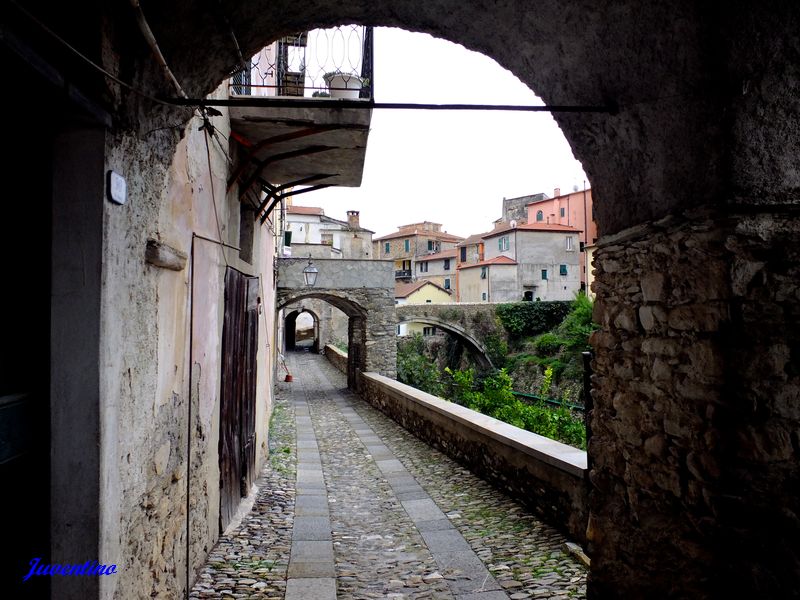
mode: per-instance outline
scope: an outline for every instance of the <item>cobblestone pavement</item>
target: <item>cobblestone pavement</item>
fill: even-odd
[[[275,416],[271,425],[271,457],[258,482],[260,492],[254,509],[231,535],[224,537],[212,552],[190,597],[197,598],[277,598],[318,600],[383,598],[481,600],[540,598],[586,598],[586,568],[562,550],[565,538],[499,491],[416,438],[346,389],[345,377],[322,358],[308,353],[291,353],[288,358],[295,382],[278,384]],[[298,501],[295,521],[295,496]]]

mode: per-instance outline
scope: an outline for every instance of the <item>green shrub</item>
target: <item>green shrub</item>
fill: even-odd
[[[575,300],[571,303],[571,310],[558,327],[557,331],[563,338],[567,348],[575,352],[581,352],[590,350],[591,348],[588,343],[588,339],[591,333],[600,327],[592,322],[592,311],[593,307],[591,299],[586,296],[584,292],[579,292],[576,296]]]
[[[556,334],[551,332],[547,332],[542,334],[535,338],[533,345],[536,352],[542,356],[551,356],[557,353],[566,343],[563,339]]]
[[[553,329],[562,321],[569,312],[571,303],[564,301],[554,301],[552,302],[524,302],[501,304],[497,305],[495,311],[502,325],[511,336],[517,338],[527,335],[536,335]]]
[[[582,419],[573,416],[565,406],[553,408],[540,401],[533,404],[527,404],[517,399],[512,392],[512,380],[504,369],[482,379],[481,391],[475,391],[475,372],[471,369],[464,371],[446,369],[451,381],[452,398],[455,402],[523,429],[585,449],[586,445],[585,427]]]
[[[503,367],[506,361],[508,353],[508,345],[501,335],[495,333],[491,333],[484,338],[484,344],[489,358],[494,366],[498,368]]]
[[[397,379],[403,383],[410,385],[420,390],[439,396],[443,395],[444,387],[440,379],[439,371],[434,362],[425,355],[425,343],[423,338],[420,334],[416,334],[411,338],[407,340],[398,339],[397,358]]]

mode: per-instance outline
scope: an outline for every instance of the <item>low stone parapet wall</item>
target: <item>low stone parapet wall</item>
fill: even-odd
[[[324,346],[324,355],[331,364],[338,370],[346,375],[347,373],[348,354],[342,351],[338,348],[329,344]]]
[[[560,529],[581,543],[585,543],[588,517],[587,455],[584,451],[521,429],[375,373],[363,373],[360,387],[363,398],[421,439],[435,447],[510,494],[550,524]]]

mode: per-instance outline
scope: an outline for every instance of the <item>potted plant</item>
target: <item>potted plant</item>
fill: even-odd
[[[325,73],[323,77],[328,88],[331,98],[358,99],[364,82],[360,76],[353,74],[343,73],[339,70]]]

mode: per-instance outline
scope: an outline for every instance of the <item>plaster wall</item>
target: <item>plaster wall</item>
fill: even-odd
[[[118,576],[102,579],[102,598],[171,595],[187,587],[187,533],[190,541],[190,581],[219,535],[219,469],[218,464],[220,364],[223,302],[222,286],[226,264],[249,275],[262,275],[262,302],[267,307],[275,305],[271,258],[275,241],[267,227],[255,227],[252,263],[243,261],[236,250],[224,249],[210,239],[239,245],[238,190],[226,195],[227,159],[211,139],[207,158],[206,139],[196,119],[190,122],[168,168],[156,159],[152,142],[123,134],[108,139],[105,166],[125,175],[128,183],[128,202],[122,206],[104,203],[104,238],[101,365],[103,464],[101,471],[102,525],[101,556],[120,565]],[[274,320],[268,307],[260,319],[256,405],[257,473],[267,453],[266,432],[271,405]],[[154,238],[187,255],[186,266],[180,271],[159,268],[143,260],[147,238]],[[227,137],[227,117],[214,118],[215,127]],[[188,508],[190,529],[185,528]],[[187,474],[188,455],[192,464]]]
[[[477,302],[488,301],[488,293],[489,285],[488,274],[486,279],[481,279],[481,267],[475,267],[473,268],[463,268],[458,270],[459,290],[459,302]],[[482,296],[486,293],[486,299]]]
[[[580,262],[581,254],[576,233],[545,232],[519,230],[515,233],[518,239],[516,259],[518,263],[521,290],[532,289],[534,299],[549,300],[572,300],[576,292],[580,289],[581,277]],[[566,250],[566,237],[572,237],[572,250]],[[561,265],[567,265],[567,276],[559,274]],[[548,276],[546,281],[541,278],[542,270],[547,270]]]

